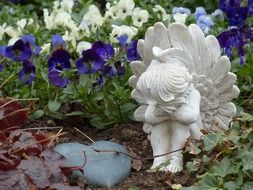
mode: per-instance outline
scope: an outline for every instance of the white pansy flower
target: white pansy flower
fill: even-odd
[[[68,12],[69,13],[73,12],[72,11],[72,8],[74,4],[74,1],[72,0],[62,0],[61,5],[61,9],[63,9],[63,10]]]
[[[175,22],[185,23],[186,19],[188,16],[187,14],[183,13],[184,14],[178,13],[177,13],[173,15],[173,20],[174,18]]]
[[[11,38],[8,43],[8,46],[14,45],[17,40],[18,42],[19,38],[17,37],[13,38]]]
[[[155,7],[153,9],[154,12],[159,14],[158,15],[161,19],[162,17],[162,21],[169,20],[171,19],[171,15],[166,13],[165,9],[161,6],[159,5],[155,5]]]
[[[81,24],[81,28],[86,29],[86,27],[91,27],[91,30],[94,32],[96,32],[97,28],[101,26],[102,26],[102,25],[104,21],[104,20],[98,8],[94,5],[90,5],[88,11],[84,16]]]
[[[148,21],[149,15],[148,11],[140,9],[139,7],[138,7],[134,9],[133,12],[132,16],[133,24],[134,26],[141,27],[143,23],[146,23]]]
[[[91,43],[84,41],[80,41],[82,42],[79,42],[76,48],[76,51],[80,54],[78,55],[82,55],[82,52],[85,50],[90,49],[92,45],[91,44]]]
[[[118,18],[117,15],[117,13],[118,11],[116,6],[110,6],[110,3],[108,3],[106,4],[107,10],[105,13],[105,17],[104,15],[105,19],[110,18],[112,18],[114,20]]]
[[[126,16],[130,15],[132,14],[132,10],[134,9],[135,4],[133,0],[120,0],[116,6],[117,10],[117,17],[123,20],[124,18],[125,20]]]
[[[47,43],[41,46],[42,49],[40,53],[47,54],[50,52],[51,44],[52,43]]]
[[[27,25],[32,25],[34,22],[35,21],[31,18],[29,18]]]
[[[75,50],[76,46],[76,39],[72,32],[66,31],[65,30],[65,34],[62,36],[63,40],[64,40],[71,43],[72,46]]]
[[[11,26],[9,26],[5,28],[5,32],[8,36],[12,38],[16,38],[20,36],[21,34],[22,33],[15,28]]]
[[[26,19],[22,19],[17,21],[17,25],[19,28],[19,29],[23,30],[27,23],[27,20]]]
[[[69,22],[71,22],[72,19],[70,14],[61,10],[62,11],[59,11],[54,20],[54,24],[58,26],[68,26]]]
[[[1,25],[0,26],[0,39],[1,41],[5,32],[6,23],[5,23]]]
[[[49,15],[48,9],[43,9],[44,20],[46,27],[46,28],[50,30],[54,28],[54,18],[53,14]]]
[[[119,26],[115,25],[112,25],[113,29],[110,35],[110,40],[113,42],[118,42],[117,37],[125,35],[128,36],[127,42],[130,42],[134,35],[135,36],[137,34],[138,30],[137,28],[124,25]]]

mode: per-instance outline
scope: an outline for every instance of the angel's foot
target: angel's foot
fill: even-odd
[[[181,157],[173,157],[170,161],[169,165],[165,167],[164,171],[170,171],[172,173],[176,173],[182,170],[183,168],[183,161]]]
[[[169,158],[166,156],[161,156],[163,157],[159,157],[154,159],[153,164],[150,169],[151,170],[157,170],[164,171],[169,162]]]

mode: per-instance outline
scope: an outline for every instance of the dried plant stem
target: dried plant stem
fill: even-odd
[[[93,143],[95,143],[95,141],[93,140],[87,135],[77,128],[75,126],[74,129],[84,136]]]
[[[46,130],[55,129],[59,129],[63,127],[34,127],[36,128],[31,128],[19,129],[22,130]]]
[[[156,156],[142,158],[130,155],[126,153],[120,151],[110,150],[101,150],[94,148],[91,147],[95,152],[100,153],[111,153],[118,154],[122,154],[129,157],[129,158],[137,160],[153,160],[155,158],[163,156],[174,153],[180,151],[184,150],[183,149],[183,148],[168,152],[163,154],[155,155]]]
[[[15,75],[13,74],[12,74],[0,85],[0,89],[2,89],[5,84]]]
[[[60,135],[63,129],[62,127],[57,133],[58,134],[54,135],[50,142],[49,142],[47,146],[50,146],[55,139]]]
[[[34,98],[20,99],[12,99],[11,97],[11,100],[0,106],[0,108],[2,108],[6,106],[11,103],[19,101],[36,101],[40,99],[38,98]]]

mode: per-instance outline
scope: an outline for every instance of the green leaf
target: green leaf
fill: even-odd
[[[205,151],[209,151],[213,149],[221,140],[221,134],[217,132],[218,133],[212,133],[204,136],[203,141],[204,139],[204,146],[205,144],[204,149]]]
[[[245,183],[244,183],[241,189],[242,190],[252,190],[253,188],[253,182],[247,182]]]
[[[48,103],[48,105],[49,111],[54,112],[58,111],[61,105],[60,103],[56,101],[51,101],[51,99]]]
[[[38,110],[34,111],[31,115],[30,113],[30,118],[31,120],[35,120],[43,116],[44,115],[44,111],[42,110]]]
[[[140,188],[136,186],[131,186],[133,187],[129,187],[128,190],[140,190]]]
[[[231,162],[228,157],[224,157],[221,161],[222,162],[218,163],[215,167],[214,165],[213,172],[212,174],[215,176],[225,177],[226,176],[229,174],[237,173],[236,172],[234,167],[231,163]]]
[[[187,161],[186,166],[187,171],[192,172],[193,172],[198,170],[198,166],[192,162],[188,162]]]
[[[243,117],[239,118],[237,119],[243,121],[252,122],[253,120],[253,115],[243,112],[241,112],[241,116]]]
[[[102,120],[102,118],[101,118],[97,116],[98,117],[94,117],[90,120],[90,124],[95,127],[101,129],[103,129],[109,126],[110,125],[114,124],[116,122],[107,122]]]
[[[186,189],[195,190],[218,190],[219,188],[219,183],[218,179],[210,174],[206,173],[208,174],[205,174],[199,182],[199,183],[192,186],[192,187]]]
[[[240,186],[233,181],[228,181],[230,182],[226,182],[224,185],[226,189],[231,190],[235,190],[240,189]]]
[[[65,116],[77,116],[84,115],[84,113],[80,111],[76,111],[72,112],[65,114]]]

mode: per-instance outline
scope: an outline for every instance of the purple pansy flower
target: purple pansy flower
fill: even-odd
[[[105,62],[109,61],[112,57],[114,57],[115,52],[112,46],[109,44],[104,43],[100,41],[95,42],[92,46],[91,49],[97,53]]]
[[[248,7],[247,5],[248,9],[248,14],[251,16],[253,16],[253,0],[248,0]]]
[[[140,56],[137,50],[137,45],[138,41],[136,40],[135,40],[131,42],[128,47],[127,52],[127,58],[129,61],[133,61],[141,59],[140,58]]]
[[[63,39],[62,36],[55,34],[57,35],[53,35],[52,38],[52,42],[53,50],[60,49],[66,49],[67,44],[66,43]]]
[[[34,35],[28,34],[27,35],[23,35],[21,39],[22,39],[24,43],[28,43],[30,47],[31,48],[34,55],[38,55],[42,49],[41,47],[37,46],[36,47],[35,40],[36,42]]]
[[[67,78],[63,76],[61,75],[63,75],[63,71],[61,70],[59,70],[55,68],[54,68],[50,70],[49,69],[48,76],[50,83],[57,87],[63,88],[67,86],[69,82],[68,78]]]
[[[117,75],[120,76],[125,74],[125,69],[123,63],[121,61],[117,61],[117,63],[116,61],[114,65],[117,72]]]
[[[247,14],[248,8],[246,7],[232,7],[227,13],[227,14],[229,21],[230,26],[236,26],[244,22],[247,18]]]
[[[240,64],[243,64],[244,62],[244,45],[252,41],[253,41],[253,28],[246,25],[242,25],[244,26],[230,28],[229,30],[223,32],[217,37],[219,42],[221,46],[221,48],[225,48],[224,49],[225,54],[232,58],[233,52],[233,48],[237,48],[239,57],[240,57]]]
[[[76,62],[76,65],[78,70],[80,74],[91,74],[96,72],[100,70],[104,64],[104,60],[100,57],[98,53],[92,49],[88,49],[88,50],[82,52],[83,57],[79,58]]]
[[[8,46],[6,47],[5,54],[6,57],[11,59],[15,61],[20,61],[29,60],[32,55],[32,52],[30,48],[28,43],[26,43],[22,40],[20,39],[15,42],[14,45]]]
[[[20,80],[24,82],[25,85],[28,85],[32,83],[32,82],[35,78],[35,66],[28,60],[24,60],[23,63],[23,68],[19,71],[18,76]]]
[[[49,70],[56,68],[56,69],[61,70],[66,70],[71,69],[70,56],[69,52],[63,49],[59,49],[59,50],[54,51],[51,57],[49,58],[48,63]]]
[[[100,71],[101,71],[102,75],[105,76],[115,76],[116,74],[116,69],[108,64],[104,65],[103,66]]]

